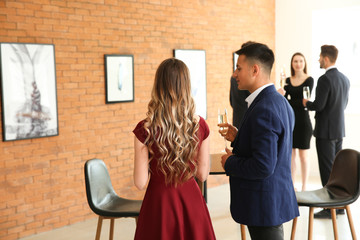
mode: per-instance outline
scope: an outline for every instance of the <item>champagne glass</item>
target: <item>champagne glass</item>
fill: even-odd
[[[286,68],[282,67],[280,73],[280,87],[284,89],[286,77],[285,69]]]
[[[304,86],[303,89],[303,97],[304,99],[308,99],[309,100],[311,96],[310,94],[310,90],[309,86]],[[307,110],[306,106],[305,109],[306,110]]]
[[[226,123],[227,123],[227,110],[225,107],[224,112],[221,112],[219,108],[218,110],[218,122],[219,124]],[[227,147],[227,141],[224,136],[225,146],[226,149]],[[222,127],[220,127],[220,130],[226,130],[226,128]],[[222,151],[225,152],[225,149]]]

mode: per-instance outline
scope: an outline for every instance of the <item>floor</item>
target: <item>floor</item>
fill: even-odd
[[[240,230],[239,225],[232,220],[229,210],[229,188],[228,184],[219,186],[208,189],[208,206],[217,239],[222,240],[240,240]],[[94,239],[97,223],[97,218],[95,218],[48,232],[23,238],[20,240],[67,240],[71,239],[78,240],[85,240]],[[135,221],[131,218],[121,219],[115,221],[115,225],[114,240],[132,240],[134,235],[135,227]],[[326,240],[333,239],[333,230],[331,220],[322,220],[314,219],[314,226],[313,239],[320,240]],[[308,208],[300,207],[300,216],[298,220],[296,235],[295,239],[300,240],[307,239]],[[346,215],[340,215],[337,219],[339,235],[340,240],[348,240],[352,239],[349,226]],[[357,237],[360,237],[360,202],[359,200],[351,205],[352,214]],[[108,239],[109,229],[109,220],[104,220],[101,236],[101,239]],[[284,223],[284,229],[285,239],[290,239],[292,222]],[[309,185],[308,190],[320,188],[320,184],[315,182]],[[248,233],[247,234],[247,239],[250,240]]]

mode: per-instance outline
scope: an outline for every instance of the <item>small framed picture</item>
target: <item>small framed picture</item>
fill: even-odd
[[[206,54],[205,50],[194,50],[178,49],[174,49],[174,57],[178,59],[183,61],[187,66],[189,70],[190,74],[191,82],[191,90],[196,106],[196,114],[201,115],[205,120],[207,117],[207,97],[206,93],[207,89],[206,80]]]
[[[55,57],[54,44],[12,43],[0,43],[0,50],[2,102],[2,111],[3,141],[17,140],[35,138],[54,136],[58,135],[57,91],[56,82]]]
[[[134,101],[134,60],[133,55],[121,55],[105,54],[105,79],[106,99],[106,103],[132,102]]]

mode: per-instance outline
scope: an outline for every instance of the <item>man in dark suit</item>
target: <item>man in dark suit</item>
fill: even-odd
[[[308,110],[316,111],[315,118],[314,136],[316,137],[316,146],[320,173],[322,185],[325,186],[329,178],[335,156],[342,148],[342,142],[345,135],[344,112],[348,102],[348,98],[350,83],[348,79],[345,75],[338,71],[335,65],[338,54],[338,51],[336,47],[332,45],[323,45],[321,48],[320,59],[319,57],[320,67],[326,70],[325,74],[318,79],[316,90],[316,96],[313,102],[303,99],[303,105],[307,107]],[[316,218],[331,218],[330,210],[325,210],[325,209],[313,215]],[[338,210],[337,213],[343,214],[345,212]]]
[[[228,129],[220,132],[226,139],[232,142],[233,151],[226,149],[227,154],[222,156],[222,164],[226,173],[230,178],[231,202],[231,213],[234,220],[239,223],[246,225],[253,240],[280,240],[284,238],[282,224],[298,216],[299,212],[291,176],[291,165],[292,135],[294,124],[294,113],[287,100],[277,92],[274,85],[269,78],[274,61],[274,54],[266,45],[259,43],[254,43],[237,51],[238,56],[237,67],[233,75],[237,82],[239,89],[247,89],[251,93],[247,99],[249,107],[246,112],[239,130],[228,123],[218,125]]]
[[[247,109],[247,104],[245,100],[250,94],[248,90],[239,90],[237,84],[235,77],[231,77],[230,82],[231,80],[230,91],[230,104],[233,109],[233,119],[232,123],[235,127],[239,128],[244,115]]]

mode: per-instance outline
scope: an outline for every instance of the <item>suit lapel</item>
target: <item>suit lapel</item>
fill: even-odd
[[[243,127],[246,127],[247,124],[246,123],[249,116],[251,112],[262,97],[262,96],[267,94],[273,91],[274,85],[271,85],[262,90],[256,97],[253,101],[252,103],[245,113],[245,114],[238,130],[238,132],[234,140],[234,146],[235,146],[238,140]]]

